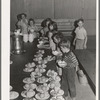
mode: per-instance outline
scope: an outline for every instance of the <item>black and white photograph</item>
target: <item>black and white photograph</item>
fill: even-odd
[[[2,58],[2,67],[1,73],[3,73],[3,77],[2,80],[7,80],[7,82],[2,81],[2,86],[7,83],[8,90],[4,87],[6,92],[8,92],[8,100],[97,100],[98,92],[98,54],[97,56],[98,50],[98,24],[97,20],[98,20],[97,8],[98,4],[98,0],[8,0],[3,7],[7,9],[8,4],[8,12],[5,10],[6,15],[2,12],[5,17],[2,17],[3,28],[2,35],[1,39],[5,42],[2,44],[2,50],[4,54]],[[2,100],[5,100],[5,95]],[[8,22],[5,20],[8,19]],[[7,77],[4,75],[7,74]],[[4,53],[5,51],[8,53]]]

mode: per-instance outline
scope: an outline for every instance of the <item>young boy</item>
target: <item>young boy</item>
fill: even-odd
[[[86,43],[87,45],[87,33],[84,27],[83,28],[84,22],[84,20],[83,19],[79,19],[78,22],[78,26],[75,31],[76,35],[76,36],[73,42],[73,45],[75,45],[75,49],[86,49],[87,48]]]
[[[68,100],[68,89],[70,94],[70,95],[72,99],[72,100],[76,100],[76,94],[75,79],[75,74],[76,70],[78,67],[78,62],[75,56],[71,50],[70,49],[70,43],[67,39],[67,41],[62,41],[60,44],[60,48],[63,54],[61,60],[57,60],[58,65],[61,67],[62,67],[62,83],[61,81],[62,85],[62,89],[64,90],[65,100]],[[64,66],[59,65],[59,61],[64,61],[65,65],[62,65]]]

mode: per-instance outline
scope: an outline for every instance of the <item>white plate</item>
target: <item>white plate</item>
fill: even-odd
[[[25,72],[31,72],[35,69],[33,68],[26,68],[22,70]]]
[[[34,89],[38,86],[37,85],[33,83],[34,84],[25,84],[23,87],[25,90]]]
[[[44,98],[40,98],[39,94],[41,93],[38,93],[35,95],[36,99],[41,100],[47,100],[50,96],[48,92],[47,93],[46,91],[45,96]]]
[[[37,100],[34,98],[25,98],[22,100]]]
[[[29,98],[33,97],[35,95],[35,91],[30,91],[32,92],[28,91],[22,91],[21,94],[22,97]]]
[[[62,96],[64,93],[64,91],[60,89],[60,90],[57,91],[53,90],[50,91],[50,94],[54,96]]]
[[[10,99],[13,100],[11,99],[16,99],[19,95],[19,93],[14,91],[11,91],[10,94]]]
[[[44,86],[41,85],[39,86],[35,89],[39,92],[43,93],[48,91],[49,89],[48,85],[44,91],[42,88]]]
[[[49,81],[49,79],[44,77],[44,76],[37,79],[38,84],[39,83],[45,83]],[[43,81],[42,79],[44,78],[46,80]]]
[[[36,78],[40,77],[41,76],[43,75],[40,73],[32,72],[30,76]]]
[[[62,96],[58,96],[56,97],[51,97],[50,100],[65,100]]]
[[[25,83],[33,83],[35,81],[35,77],[33,81],[29,76],[28,78],[24,78],[23,81]]]
[[[43,73],[47,70],[43,68],[38,67],[40,68],[36,68],[35,71],[36,72]]]
[[[35,63],[33,62],[31,63],[29,63],[24,66],[30,68],[35,67]]]

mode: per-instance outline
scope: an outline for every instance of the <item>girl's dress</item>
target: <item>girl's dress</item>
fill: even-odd
[[[28,29],[29,34],[33,34],[34,38],[38,37],[37,36],[36,30],[37,32],[38,30],[38,29],[36,25],[32,26],[29,26]]]
[[[22,34],[28,34],[28,22],[26,18],[24,21],[22,20],[18,22],[18,26],[20,26],[22,31]]]
[[[23,36],[23,40],[24,42],[28,42],[28,23],[27,19],[23,20],[22,20],[18,22],[18,26],[20,26]]]
[[[49,41],[50,47],[52,51],[55,50],[56,50],[56,45],[53,40],[52,37],[54,33],[55,35],[56,31],[52,31],[54,32],[49,32],[48,38],[49,36]]]
[[[29,42],[33,42],[36,37],[37,37],[37,33],[35,33],[39,30],[38,29],[36,25],[32,26],[30,26],[28,27],[29,37]]]

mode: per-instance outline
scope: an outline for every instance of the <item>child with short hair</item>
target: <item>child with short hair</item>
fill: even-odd
[[[66,42],[65,40],[60,43],[60,48],[62,52],[62,54],[61,58],[57,60],[58,65],[61,67],[62,67],[62,81],[61,83],[62,87],[63,91],[64,89],[65,100],[68,100],[68,90],[70,94],[70,95],[72,99],[72,100],[76,100],[76,94],[75,79],[75,75],[76,69],[78,65],[78,62],[74,54],[70,49],[70,41],[67,40]],[[59,64],[59,61],[63,61],[64,63],[64,65],[62,66]]]
[[[38,29],[36,25],[35,26],[35,22],[34,19],[30,18],[28,22],[28,28],[29,38],[29,42],[33,42],[35,38],[37,38],[39,34],[38,33]]]
[[[61,56],[62,55],[62,51],[61,53],[59,46],[60,43],[63,39],[63,34],[62,33],[58,31],[58,32],[53,35],[52,38],[55,44],[55,48],[56,46],[55,50],[52,51],[52,54],[56,56]],[[62,68],[61,68],[57,66],[55,67],[57,67],[57,71],[59,75],[62,75]]]
[[[79,19],[78,22],[78,26],[75,30],[76,35],[74,41],[73,40],[73,45],[75,45],[75,49],[86,49],[87,47],[87,33],[84,27],[83,28],[84,22],[84,20],[83,19]]]

